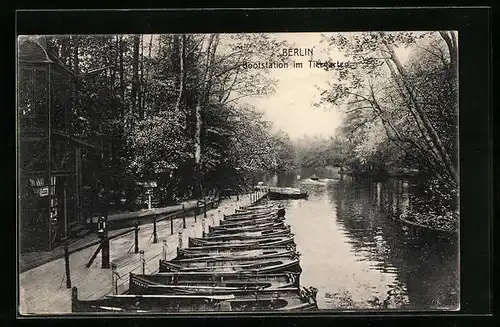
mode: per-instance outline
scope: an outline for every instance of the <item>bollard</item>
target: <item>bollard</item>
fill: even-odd
[[[205,197],[204,199],[204,218],[207,218],[207,210],[206,212],[207,208],[207,201]]]
[[[139,240],[138,236],[139,228],[139,224],[137,221],[135,225],[135,231],[134,229],[135,235],[135,247],[134,252],[137,254],[139,251]]]
[[[166,260],[167,254],[167,240],[164,239],[162,242],[163,242],[162,252],[163,256],[163,260]]]
[[[118,293],[118,281],[117,274],[116,269],[117,271],[117,265],[114,263],[112,263],[111,266],[112,284],[113,295],[117,295]]]
[[[179,249],[182,249],[183,247],[183,237],[182,233],[183,235],[182,231],[179,231],[178,235],[178,239]]]
[[[183,229],[186,229],[186,218],[184,214],[183,219]]]
[[[101,268],[104,269],[109,269],[110,267],[110,261],[109,263],[110,255],[110,248],[109,239],[106,231],[103,237],[102,244],[102,248],[101,252],[102,256],[101,255],[102,263]]]
[[[65,263],[66,281],[66,285],[69,290],[71,287],[70,268],[69,256],[68,243],[68,239],[66,238],[64,242],[64,253]]]
[[[145,265],[144,250],[141,250],[140,253],[140,259],[142,263],[142,273],[144,276],[145,272]]]
[[[156,225],[157,219],[155,215],[153,223],[153,243],[158,243],[157,228],[157,223]]]
[[[171,234],[172,236],[174,232],[173,219],[174,219],[173,216],[170,220],[171,225],[170,223],[171,229]]]

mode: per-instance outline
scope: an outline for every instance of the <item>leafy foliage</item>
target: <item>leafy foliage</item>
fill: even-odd
[[[288,137],[282,133],[275,133],[270,123],[264,120],[262,113],[252,108],[238,105],[238,98],[273,94],[275,83],[264,70],[244,70],[241,64],[245,61],[277,60],[278,49],[284,45],[268,34],[203,35],[90,35],[45,37],[48,51],[78,76],[78,82],[73,86],[70,134],[98,146],[102,152],[87,154],[89,162],[86,167],[100,171],[94,180],[84,180],[87,185],[97,183],[112,191],[126,190],[128,201],[133,201],[137,190],[129,180],[141,181],[156,180],[163,191],[161,202],[165,203],[194,195],[200,174],[202,189],[233,187],[249,172],[288,169],[294,165],[294,150]],[[197,146],[201,152],[199,168],[195,156]]]

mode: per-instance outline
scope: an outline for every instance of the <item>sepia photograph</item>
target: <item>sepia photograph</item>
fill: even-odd
[[[21,316],[56,315],[97,315],[206,313],[365,312],[460,311],[458,40],[458,31],[401,31],[166,34],[89,34],[21,35],[17,38],[16,82],[18,311]]]

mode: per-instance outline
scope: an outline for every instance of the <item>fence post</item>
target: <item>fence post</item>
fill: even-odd
[[[204,217],[202,220],[202,237],[204,237],[205,233],[205,226],[206,222]]]
[[[153,223],[153,243],[158,243],[157,228],[157,218],[155,215]]]
[[[142,273],[144,276],[145,272],[145,263],[144,254],[144,250],[141,250],[140,253],[140,259],[142,263]]]
[[[207,200],[205,196],[204,198],[204,218],[208,217],[207,216]]]
[[[107,230],[106,230],[103,237],[102,244],[102,248],[101,252],[102,256],[102,263],[101,268],[104,269],[108,269],[110,268],[110,264],[109,260],[110,256],[110,247],[108,234]]]
[[[139,242],[138,235],[139,229],[139,225],[138,221],[136,221],[135,226],[135,231],[134,229],[135,237],[135,248],[134,252],[137,254],[139,251]]]
[[[197,200],[195,205],[194,214],[194,220],[196,224],[197,221],[197,216],[198,212],[199,200]]]
[[[182,231],[179,231],[178,236],[178,242],[179,246],[178,246],[181,250],[183,247],[183,235]]]
[[[162,240],[163,245],[162,249],[163,255],[163,260],[166,260],[167,252],[167,240],[163,239],[165,240]]]
[[[174,227],[173,224],[174,217],[171,217],[170,221],[171,225],[170,223],[171,227],[171,235],[173,235],[174,230],[173,232]]]
[[[64,244],[64,253],[65,263],[66,281],[66,285],[69,290],[71,287],[70,268],[69,255],[68,244],[68,240],[66,237]]]
[[[117,295],[118,291],[118,281],[116,277],[116,273],[117,265],[114,263],[112,263],[111,266],[112,288],[114,296],[115,295]]]

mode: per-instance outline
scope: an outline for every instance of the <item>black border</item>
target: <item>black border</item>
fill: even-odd
[[[47,34],[86,33],[99,34],[126,33],[180,33],[239,32],[307,32],[373,30],[459,30],[460,118],[461,218],[461,313],[445,313],[449,322],[455,324],[463,314],[475,314],[486,315],[491,312],[492,247],[490,221],[493,217],[493,190],[492,136],[491,75],[491,11],[487,8],[469,8],[361,9],[331,9],[324,9],[242,10],[228,9],[190,10],[68,11],[17,11],[16,19],[17,34]],[[431,319],[443,320],[434,314],[424,313],[436,318],[417,317],[418,324],[426,324]],[[264,323],[291,320],[283,317],[274,318],[261,318]],[[353,314],[342,314],[338,322],[352,322]],[[366,321],[378,322],[382,317],[377,314]],[[15,313],[18,307],[16,303],[14,309],[7,308],[9,313]],[[237,321],[229,318],[223,322],[233,324]],[[301,322],[302,318],[293,318],[293,324]],[[15,138],[10,139],[9,146],[13,147]],[[403,317],[396,318],[395,322],[408,319]],[[187,318],[190,325],[196,319]],[[17,257],[15,253],[13,262],[17,265]],[[13,242],[7,248],[15,249]],[[131,321],[138,322],[142,317]],[[16,40],[9,39],[15,44]]]

